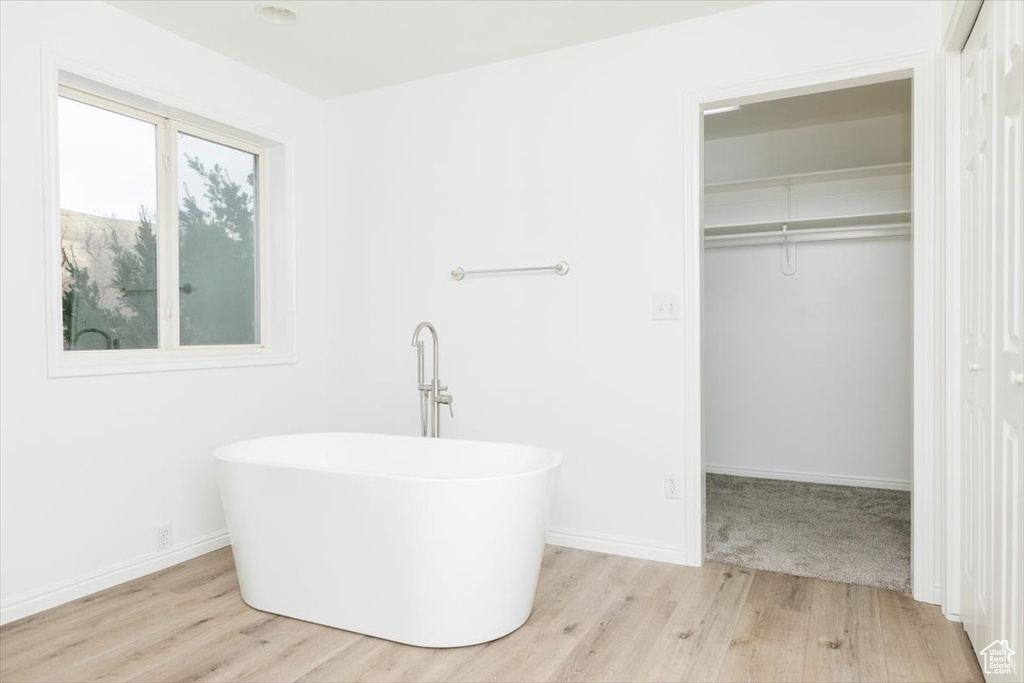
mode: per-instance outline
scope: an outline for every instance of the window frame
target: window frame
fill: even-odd
[[[92,83],[71,73],[71,84],[60,78],[66,71],[54,69],[52,87],[45,89],[44,173],[46,240],[48,377],[63,377],[283,364],[296,362],[294,351],[294,313],[281,312],[281,318],[273,318],[274,287],[286,286],[284,299],[294,305],[293,236],[271,234],[290,231],[290,225],[277,225],[292,218],[284,205],[272,214],[271,181],[283,184],[290,157],[282,144],[276,144],[278,154],[269,154],[267,138],[224,124],[219,131],[207,124],[218,122],[205,116],[195,116],[161,103],[149,109],[134,103],[151,99],[97,81],[95,90],[82,86],[82,82]],[[150,123],[156,127],[157,201],[156,213],[157,227],[158,347],[149,349],[110,349],[74,350],[64,349],[60,253],[61,239],[59,166],[60,162],[58,106],[61,97]],[[180,310],[177,140],[179,132],[255,155],[257,174],[254,203],[256,240],[258,342],[254,344],[181,346],[180,341]],[[285,263],[274,263],[273,250],[283,244]],[[287,189],[281,187],[277,195],[288,199]]]
[[[176,195],[167,198],[168,211],[174,215],[168,218],[168,276],[174,281],[169,283],[165,291],[168,297],[167,312],[160,316],[168,320],[168,349],[226,349],[266,349],[268,336],[267,317],[268,294],[265,275],[268,265],[265,259],[267,236],[267,193],[265,185],[266,156],[263,147],[244,140],[168,117],[168,128],[164,145],[166,152],[165,163],[166,187],[178,192],[177,138],[179,133],[252,154],[256,157],[256,177],[254,209],[254,225],[256,237],[257,294],[258,298],[257,308],[259,341],[254,344],[226,345],[199,345],[181,346],[180,341],[180,315],[179,248],[180,230],[178,212],[181,198]]]

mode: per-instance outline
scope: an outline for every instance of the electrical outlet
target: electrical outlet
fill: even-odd
[[[679,300],[675,294],[663,294],[661,295],[654,295],[652,301],[652,319],[656,321],[675,320],[681,320],[681,314]]]
[[[666,499],[679,499],[680,496],[679,491],[679,486],[678,475],[674,474],[665,474],[664,479],[664,494]]]
[[[158,527],[156,531],[156,548],[157,552],[162,552],[168,550],[171,546],[172,539],[171,526],[172,525],[168,524],[163,526]]]

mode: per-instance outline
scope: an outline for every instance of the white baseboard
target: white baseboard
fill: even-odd
[[[812,473],[712,465],[706,465],[704,469],[707,473],[756,478],[781,480],[883,489],[911,491],[911,482],[873,478],[829,475]]]
[[[16,620],[169,567],[186,561],[229,545],[228,531],[221,530],[173,547],[167,551],[135,558],[73,581],[52,586],[15,597],[0,606],[0,625]]]
[[[692,565],[684,550],[642,542],[631,539],[555,528],[550,528],[547,534],[547,540],[549,544],[578,549],[683,565]]]

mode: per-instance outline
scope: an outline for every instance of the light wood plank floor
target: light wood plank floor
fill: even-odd
[[[981,673],[962,627],[943,618],[937,608],[893,592],[712,564],[698,569],[549,546],[546,552],[534,612],[524,627],[502,639],[479,646],[441,650],[411,647],[256,611],[241,601],[229,548],[5,626],[0,630],[0,681],[760,681],[982,681]]]

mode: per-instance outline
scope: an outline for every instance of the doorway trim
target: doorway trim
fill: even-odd
[[[686,503],[686,556],[702,565],[705,548],[705,516],[702,340],[703,284],[703,110],[715,107],[738,105],[901,79],[912,78],[913,358],[912,552],[911,556],[913,598],[929,603],[941,603],[944,554],[940,541],[946,532],[943,457],[944,435],[945,335],[945,243],[938,202],[937,183],[942,176],[937,170],[942,140],[937,131],[936,52],[923,51],[687,93],[684,99],[684,174],[683,322],[684,400],[684,499]]]

